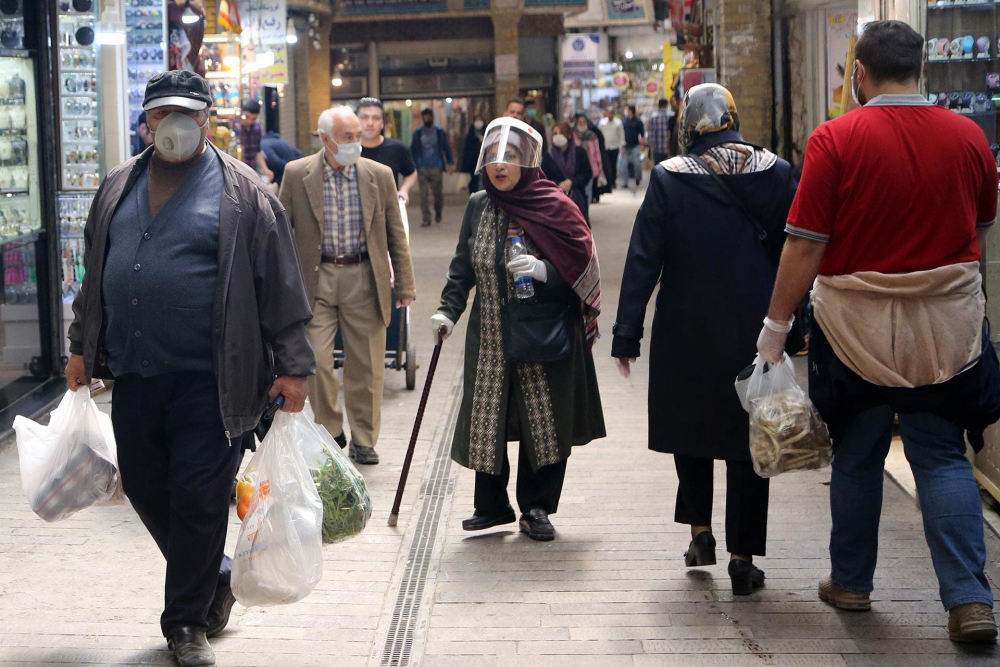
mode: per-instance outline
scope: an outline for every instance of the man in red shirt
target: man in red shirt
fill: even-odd
[[[819,598],[842,609],[869,610],[876,564],[884,466],[896,415],[921,502],[925,534],[939,581],[942,602],[949,611],[948,631],[953,641],[992,642],[997,636],[991,587],[984,573],[986,555],[981,504],[966,452],[965,431],[973,445],[981,446],[983,429],[1000,418],[1000,365],[984,328],[985,304],[979,268],[981,243],[997,212],[998,170],[983,132],[969,119],[929,103],[917,92],[923,59],[923,38],[903,22],[870,22],[856,45],[852,92],[861,107],[816,129],[807,146],[803,175],[788,218],[786,242],[770,308],[757,344],[762,360],[780,363],[793,312],[809,285],[815,321],[810,347],[810,395],[830,428],[835,448],[831,481],[831,574],[819,583]]]

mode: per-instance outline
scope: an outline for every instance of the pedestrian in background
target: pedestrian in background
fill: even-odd
[[[285,412],[301,411],[315,363],[304,329],[310,317],[290,227],[283,208],[251,169],[206,142],[211,96],[207,80],[184,70],[155,75],[147,84],[143,105],[156,147],[110,171],[91,206],[86,232],[86,277],[74,302],[66,376],[71,391],[85,387],[92,377],[114,377],[112,416],[123,488],[133,507],[166,559],[165,606],[159,624],[180,667],[216,665],[208,639],[224,631],[235,599],[230,588],[231,559],[224,555],[231,491],[240,453],[240,435],[253,431],[269,400],[283,394]]]
[[[334,365],[335,338],[339,329],[344,343],[344,403],[351,428],[350,457],[360,464],[378,464],[379,456],[375,449],[380,433],[386,335],[392,312],[391,282],[394,275],[396,307],[409,306],[416,295],[411,259],[391,168],[361,156],[361,122],[349,107],[334,107],[321,113],[317,126],[323,147],[318,153],[288,164],[279,196],[292,224],[313,317],[306,330],[317,358],[316,376],[309,381],[316,422],[325,427],[343,449],[347,443],[343,430],[344,413],[339,404],[340,383]]]
[[[150,132],[147,122],[147,114],[143,110],[138,116],[134,133],[131,139],[132,156],[134,157],[140,154],[153,144],[153,136]]]
[[[634,178],[637,186],[642,184],[642,141],[645,136],[644,124],[641,119],[637,117],[635,105],[630,105],[625,108],[623,124],[624,144],[624,166],[626,181],[625,187],[628,188],[629,180]]]
[[[602,161],[600,145],[598,141],[598,133],[591,129],[591,124],[584,113],[575,114],[572,138],[575,145],[583,148],[587,154],[592,179],[587,185],[586,191],[587,201],[592,202],[598,194],[597,175],[601,173]]]
[[[542,159],[542,170],[549,179],[559,185],[562,190],[577,206],[589,226],[589,201],[586,190],[592,179],[590,160],[586,150],[572,141],[573,132],[568,123],[560,122],[553,127],[553,148]]]
[[[454,163],[451,148],[444,129],[434,125],[434,113],[429,107],[421,112],[423,126],[415,132],[411,144],[411,154],[417,167],[421,197],[421,204],[423,219],[422,226],[427,227],[431,226],[431,201],[433,197],[434,221],[438,223],[442,222],[443,204],[443,175],[446,169],[450,173],[454,170]]]
[[[605,147],[604,171],[608,184],[608,191],[613,190],[616,186],[618,175],[620,152],[625,140],[622,120],[616,117],[614,107],[609,106],[604,112],[599,124],[599,130],[604,139]]]
[[[384,164],[392,170],[394,181],[398,186],[398,194],[409,205],[410,193],[418,178],[416,169],[411,152],[403,142],[395,139],[384,137],[384,109],[380,100],[370,97],[360,99],[357,114],[362,126],[362,157]]]
[[[431,319],[436,337],[443,326],[445,339],[466,309],[470,290],[476,289],[466,337],[464,393],[452,446],[452,459],[476,471],[475,514],[463,522],[463,530],[475,531],[516,521],[506,490],[510,473],[507,442],[520,442],[516,494],[521,513],[519,529],[535,540],[553,540],[556,534],[548,517],[557,511],[571,448],[606,435],[591,348],[597,334],[596,321],[600,305],[600,279],[597,257],[591,233],[575,204],[539,170],[542,142],[534,128],[513,119],[500,118],[487,127],[483,157],[476,171],[485,171],[484,191],[470,197],[438,311]],[[517,298],[510,275],[532,277],[537,303],[562,313],[556,323],[559,338],[567,343],[569,351],[549,363],[514,363],[507,356],[502,312]],[[513,237],[520,237],[531,254],[507,261]]]
[[[519,119],[527,123],[541,135],[543,143],[543,154],[548,153],[549,143],[545,125],[538,117],[545,115],[539,111],[537,101],[532,98],[525,98],[524,103],[524,110],[525,118]]]
[[[611,353],[625,378],[639,354],[648,299],[660,282],[649,346],[649,449],[673,454],[678,480],[674,522],[691,525],[691,542],[684,559],[687,567],[714,565],[716,541],[712,531],[714,461],[726,461],[726,547],[731,556],[729,570],[734,594],[747,595],[764,585],[764,573],[752,564],[754,556],[765,556],[769,483],[754,472],[749,452],[749,422],[733,387],[734,380],[754,355],[756,326],[766,313],[784,237],[782,229],[796,189],[790,165],[767,150],[747,145],[740,134],[738,110],[729,91],[716,84],[701,84],[686,93],[679,123],[682,142],[688,153],[654,166],[649,187],[634,224],[624,272]],[[677,354],[677,350],[711,349],[710,356]],[[762,242],[758,228],[768,234]]]
[[[274,174],[274,184],[280,186],[283,177],[285,166],[288,162],[304,157],[303,153],[283,139],[279,133],[274,131],[268,131],[261,139],[260,149],[264,155],[267,164]]]
[[[462,171],[470,175],[469,189],[470,195],[482,189],[480,177],[476,170],[485,130],[485,122],[481,115],[476,114],[470,126],[463,148]]]
[[[261,150],[262,128],[258,120],[261,109],[261,101],[252,98],[242,104],[240,122],[234,124],[234,130],[242,151],[242,161],[267,179],[269,183],[274,181],[274,173],[267,165],[265,156]]]
[[[670,114],[668,110],[669,104],[667,99],[663,98],[658,101],[658,108],[649,119],[647,136],[649,148],[654,165],[662,162],[669,158],[670,130]]]
[[[922,36],[901,21],[878,21],[867,23],[855,50],[850,92],[861,108],[820,126],[808,141],[800,187],[788,219],[786,244],[768,316],[757,346],[763,359],[773,363],[780,358],[795,307],[811,284],[814,322],[810,344],[810,395],[829,427],[834,445],[830,491],[832,522],[830,545],[831,573],[819,583],[819,598],[841,609],[869,610],[877,558],[884,469],[897,415],[905,453],[914,474],[926,538],[949,619],[948,635],[957,642],[994,642],[997,636],[991,587],[984,571],[986,556],[981,499],[966,452],[966,435],[976,451],[983,446],[983,429],[1000,419],[1000,366],[988,335],[980,269],[982,243],[997,214],[997,167],[983,132],[973,121],[929,103],[919,91],[924,60]]]

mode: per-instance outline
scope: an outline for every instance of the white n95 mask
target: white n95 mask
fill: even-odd
[[[176,112],[172,112],[163,119],[152,133],[154,137],[154,144],[157,150],[166,158],[177,161],[185,160],[193,156],[201,146],[203,129],[209,122],[199,126],[195,120],[186,114]]]

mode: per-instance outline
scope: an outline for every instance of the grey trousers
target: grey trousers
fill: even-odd
[[[439,168],[418,168],[418,179],[421,198],[421,205],[423,224],[426,226],[431,224],[431,201],[433,196],[435,220],[441,220],[443,208],[443,170]]]

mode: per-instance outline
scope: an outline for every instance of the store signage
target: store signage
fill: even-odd
[[[490,0],[463,0],[463,8],[468,11],[487,10],[490,8]]]
[[[286,0],[245,0],[241,3],[243,18],[243,37],[257,43],[264,44],[285,43],[287,7]]]
[[[606,6],[607,18],[612,21],[645,19],[647,15],[644,0],[606,0]]]
[[[499,54],[494,57],[495,65],[495,74],[498,80],[516,79],[518,76],[518,58],[517,54]]]
[[[684,25],[691,24],[693,20],[693,0],[670,0],[670,17],[672,26],[677,27]]]
[[[260,68],[258,72],[261,84],[269,85],[285,84],[289,83],[288,58],[287,48],[284,44],[280,45],[275,44],[270,48],[274,54],[274,62],[271,66]]]
[[[833,118],[840,115],[842,105],[844,101],[844,86],[846,70],[846,60],[851,38],[857,30],[858,18],[858,12],[831,11],[827,13],[826,25],[828,50],[827,61],[827,96],[828,118]],[[851,95],[849,89],[846,95]]]
[[[581,33],[577,34],[565,34],[563,44],[563,78],[573,80],[585,79],[590,80],[596,78],[600,37],[599,33]]]
[[[527,7],[538,7],[561,6],[588,6],[588,0],[525,0],[524,5]]]
[[[437,12],[447,10],[447,0],[342,0],[340,13],[347,15],[382,14],[425,12]]]

